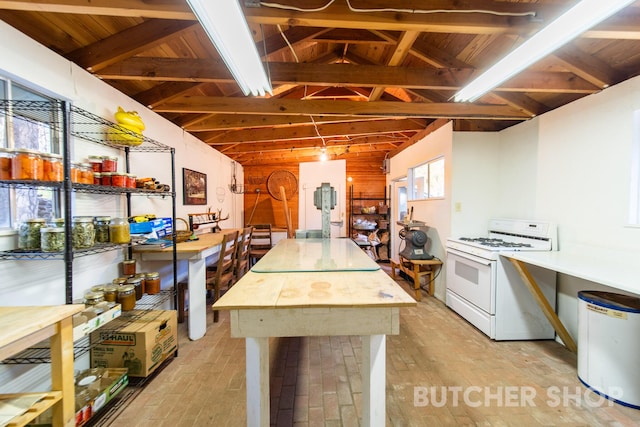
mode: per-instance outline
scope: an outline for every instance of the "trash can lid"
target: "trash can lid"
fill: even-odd
[[[621,294],[601,291],[580,291],[578,294],[578,298],[585,301],[605,307],[628,312],[640,313],[640,298]]]

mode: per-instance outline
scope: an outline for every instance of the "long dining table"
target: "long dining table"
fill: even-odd
[[[230,310],[231,336],[245,338],[246,352],[247,426],[270,426],[269,369],[269,337],[325,336],[356,335],[362,338],[363,426],[384,426],[386,421],[385,395],[386,375],[386,335],[399,333],[399,308],[415,306],[416,302],[350,239],[339,238],[335,239],[283,239],[213,305],[214,310]]]
[[[176,244],[176,254],[178,261],[186,260],[188,264],[188,282],[189,302],[188,335],[191,340],[198,340],[206,334],[206,270],[208,258],[217,254],[220,250],[222,239],[225,233],[236,231],[240,229],[226,229],[219,232],[197,234],[198,240],[190,240]],[[138,247],[134,247],[134,252],[143,261],[171,261],[173,257],[173,248],[169,247],[160,249],[148,250]]]

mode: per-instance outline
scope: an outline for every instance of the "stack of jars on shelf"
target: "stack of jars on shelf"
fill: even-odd
[[[72,237],[73,249],[91,249],[98,243],[126,244],[130,242],[130,227],[126,218],[113,218],[106,216],[77,216],[72,218]],[[18,249],[48,252],[60,252],[65,250],[65,237],[64,218],[59,218],[48,221],[43,218],[32,218],[21,223],[19,227]]]
[[[136,188],[136,176],[128,173],[118,172],[117,167],[117,157],[105,156],[95,156],[89,156],[89,165],[93,173],[93,183],[91,184],[124,188]]]
[[[23,148],[8,149],[6,148],[0,148],[0,180],[39,181],[62,182],[64,177],[62,156],[57,154],[41,152],[35,150]]]
[[[134,309],[137,301],[141,299],[145,293],[149,295],[154,295],[159,293],[161,289],[160,276],[159,272],[136,272],[136,260],[124,260],[122,264],[122,276],[113,279],[112,283],[103,285],[96,285],[86,292],[84,301],[87,306],[98,307],[102,306],[105,307],[110,303],[120,303],[122,311],[129,311]]]

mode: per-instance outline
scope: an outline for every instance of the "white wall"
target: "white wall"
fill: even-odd
[[[230,219],[220,224],[222,228],[242,227],[243,221],[243,196],[231,194],[228,188],[231,177],[231,160],[160,116],[2,22],[0,22],[0,74],[25,85],[45,92],[57,98],[69,100],[75,105],[111,121],[118,106],[139,112],[146,125],[145,135],[175,149],[177,208],[177,216],[187,219],[187,213],[221,209],[223,215],[230,214]],[[51,305],[65,303],[64,266],[63,261],[2,261],[0,265],[0,297],[3,305]],[[94,285],[109,282],[120,275],[121,250],[79,258],[74,263],[74,299],[81,299],[84,291]],[[137,153],[131,155],[131,170],[139,176],[153,176],[165,183],[171,183],[171,164],[169,154]],[[182,201],[182,167],[207,173],[208,200],[206,206],[183,206]],[[75,215],[115,215],[123,213],[124,201],[112,196],[75,195]],[[171,216],[171,200],[152,197],[132,197],[133,214],[153,213],[159,216]],[[15,390],[15,381],[23,385],[40,381],[39,368],[12,380],[13,373],[2,369],[0,378],[8,390]],[[95,144],[76,141],[73,148],[73,158],[78,161],[90,153],[101,154],[111,150]],[[139,271],[161,271],[164,289],[172,285],[171,265],[157,262],[140,265]],[[0,231],[0,250],[15,248],[15,232]],[[182,261],[179,265],[179,279],[186,275],[186,264]],[[243,182],[243,168],[237,165],[238,182]],[[219,199],[216,195],[217,188],[225,193]]]
[[[430,227],[429,236],[443,239],[449,236],[485,234],[488,219],[493,217],[526,218],[553,221],[558,225],[560,251],[580,246],[591,248],[596,253],[600,250],[630,252],[640,258],[640,227],[628,225],[628,220],[634,113],[640,109],[640,76],[497,133],[452,132],[450,127],[440,129],[391,159],[390,179],[406,175],[408,168],[432,158],[438,153],[451,152],[445,157],[448,182],[444,204],[433,201],[414,202],[414,218],[427,221]],[[620,292],[601,285],[559,273],[557,307],[559,316],[571,334],[577,338],[577,292],[586,288]],[[441,299],[445,283],[438,283],[436,295]],[[427,207],[437,208],[437,214]]]
[[[452,125],[449,123],[390,159],[390,172],[387,176],[387,186],[394,180],[407,175],[407,170],[428,160],[444,156],[445,160],[445,198],[413,201],[408,202],[409,211],[413,206],[413,219],[426,222],[427,227],[425,231],[429,237],[428,252],[442,260],[445,260],[445,243],[451,227],[451,212],[452,172]],[[435,296],[444,301],[445,289],[444,274],[439,274],[435,281]],[[399,227],[392,221],[393,242],[399,241],[398,237]],[[398,253],[398,245],[394,244],[391,249],[392,257],[397,259]],[[394,212],[392,218],[397,214]]]

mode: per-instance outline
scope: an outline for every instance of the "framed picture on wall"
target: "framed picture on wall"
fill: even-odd
[[[205,205],[207,202],[207,183],[206,174],[195,171],[185,168],[183,168],[183,205]]]

